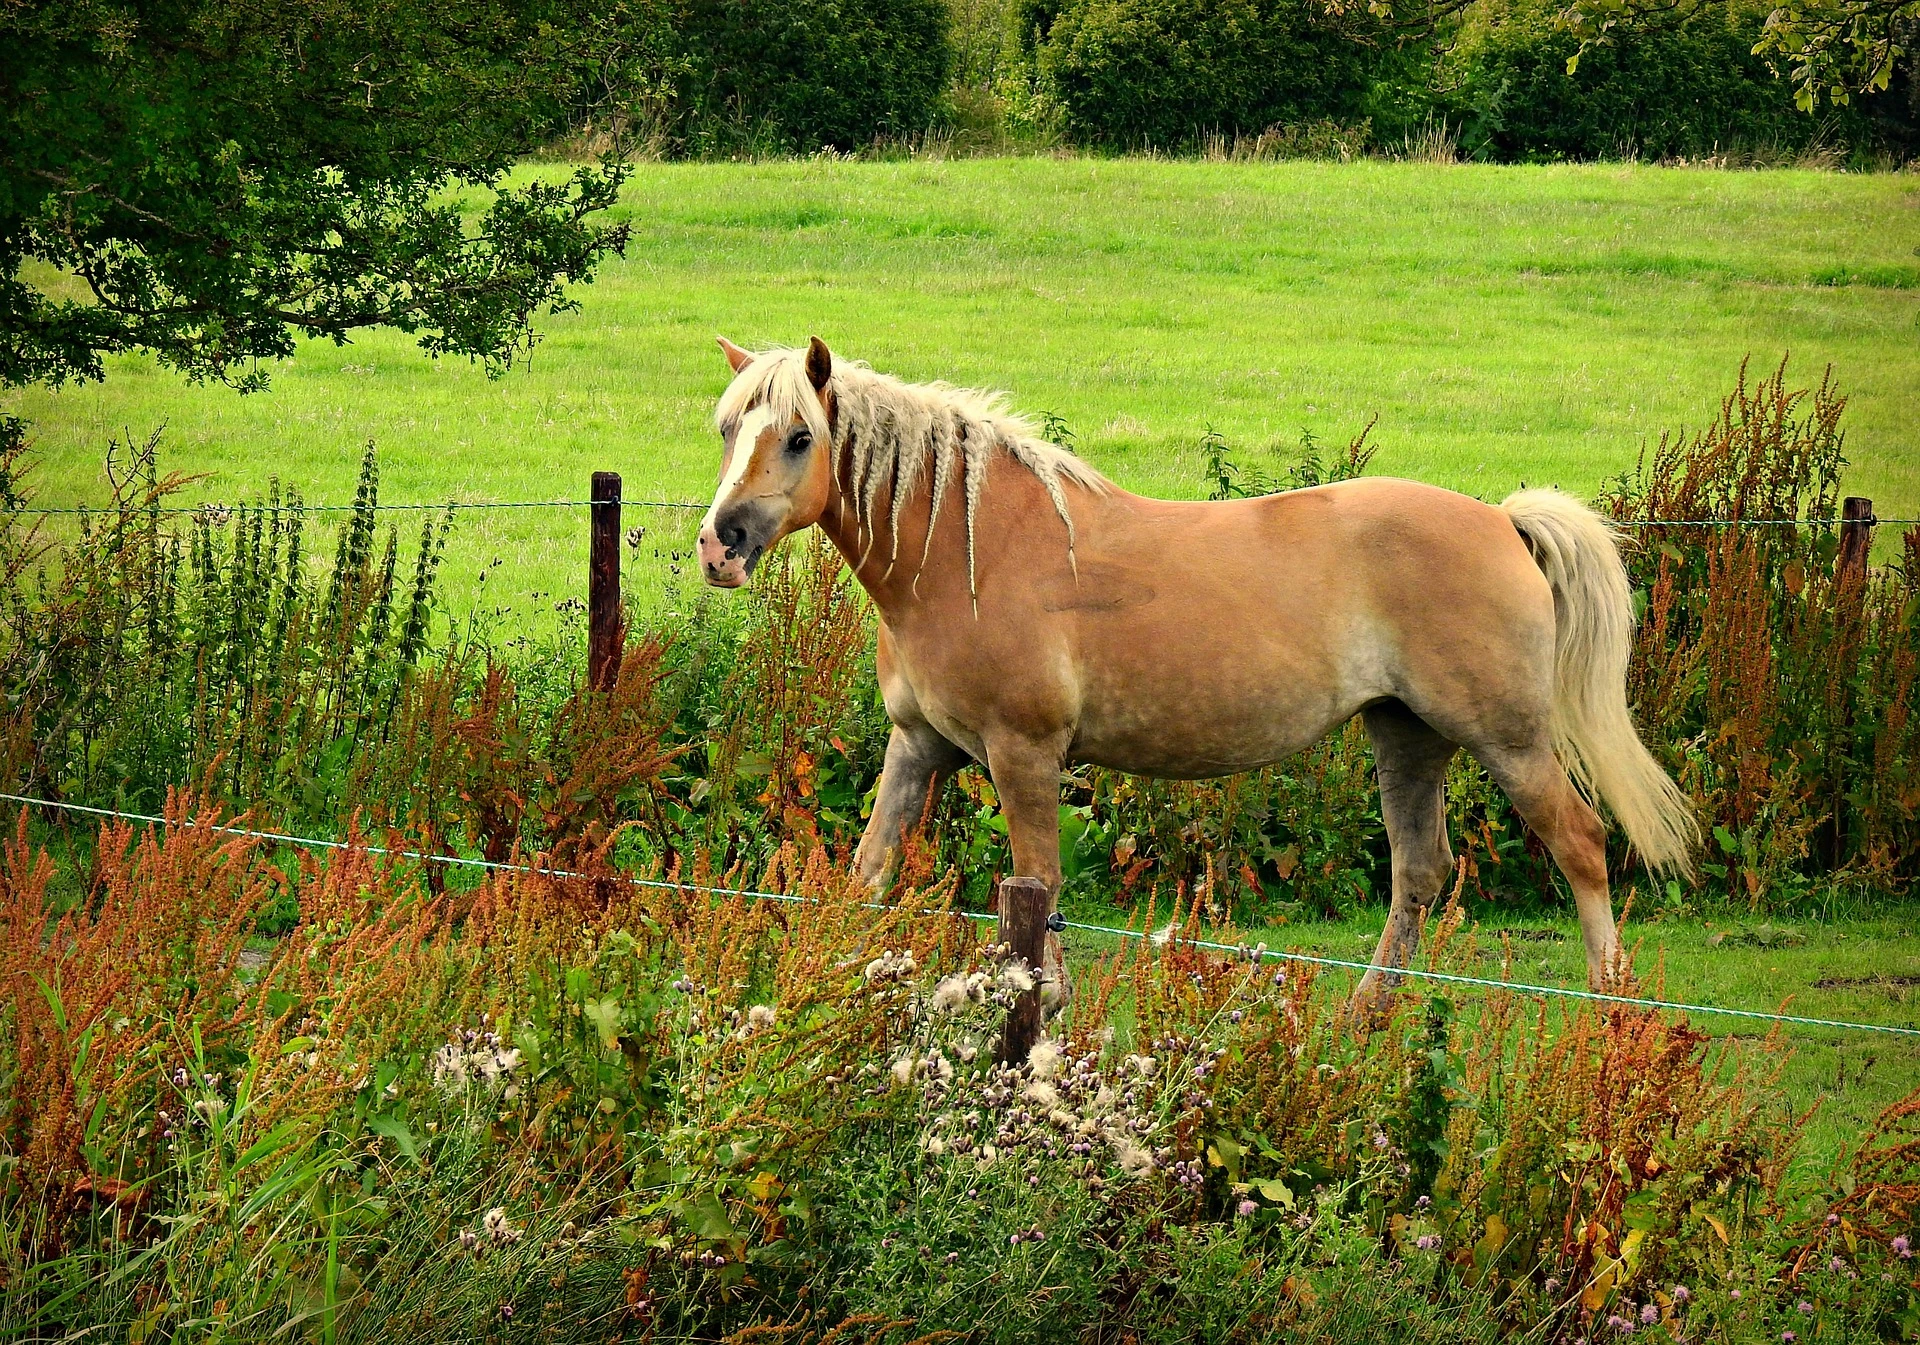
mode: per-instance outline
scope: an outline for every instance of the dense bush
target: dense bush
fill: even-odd
[[[1866,129],[1857,112],[1819,120],[1795,109],[1791,85],[1775,78],[1764,60],[1751,53],[1767,13],[1738,4],[1713,5],[1614,31],[1608,43],[1587,49],[1572,72],[1566,70],[1580,43],[1557,22],[1559,7],[1526,0],[1484,0],[1471,13],[1458,44],[1442,65],[1440,106],[1459,126],[1463,152],[1497,160],[1696,157],[1718,151],[1798,150],[1823,135],[1829,143],[1860,141]]]
[[[688,0],[679,22],[684,37],[689,148],[726,151],[729,139],[771,139],[775,148],[810,150],[826,145],[843,150],[859,149],[879,137],[901,137],[928,131],[939,115],[952,62],[945,0],[824,0],[816,4],[789,0]]]
[[[1896,70],[1892,89],[1814,117],[1795,109],[1793,88],[1752,51],[1768,12],[1744,0],[1653,10],[1616,26],[1587,50],[1563,22],[1563,7],[1540,0],[1477,0],[1459,13],[1417,20],[1378,7],[1267,0],[1002,0],[989,17],[978,0],[959,8],[971,47],[1003,41],[1006,64],[994,89],[964,89],[971,122],[979,98],[996,90],[1007,122],[1034,120],[1031,88],[1073,142],[1107,148],[1177,150],[1228,144],[1259,158],[1251,139],[1268,131],[1285,158],[1289,128],[1327,122],[1370,126],[1377,142],[1390,147],[1429,124],[1446,126],[1466,155],[1499,161],[1732,155],[1735,162],[1789,162],[1812,146],[1824,160],[1873,150],[1909,154],[1920,140],[1909,55]],[[1031,85],[1009,73],[1016,66],[1030,73]]]
[[[1276,123],[1349,116],[1359,109],[1376,56],[1351,23],[1337,24],[1323,8],[1297,0],[1073,0],[1054,16],[1036,56],[1044,82],[1063,109],[1070,133],[1083,141],[1122,148],[1176,148],[1191,145],[1206,133],[1256,133]]]

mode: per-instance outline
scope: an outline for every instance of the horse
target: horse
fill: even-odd
[[[719,338],[733,375],[714,411],[722,446],[720,481],[697,538],[705,582],[736,589],[773,545],[806,526],[822,527],[878,610],[877,673],[891,729],[875,803],[855,856],[859,878],[880,890],[947,777],[971,762],[985,766],[1001,804],[1016,873],[1060,887],[1058,808],[1062,768],[1086,762],[1145,776],[1194,780],[1248,771],[1298,753],[1358,715],[1372,744],[1391,861],[1391,911],[1356,999],[1374,1000],[1412,960],[1426,913],[1456,872],[1446,830],[1445,775],[1458,749],[1480,761],[1551,855],[1575,896],[1590,981],[1597,987],[1624,973],[1608,885],[1602,804],[1654,874],[1689,874],[1700,831],[1685,796],[1640,742],[1625,698],[1634,609],[1616,531],[1588,506],[1556,489],[1523,489],[1496,505],[1412,480],[1366,477],[1254,498],[1202,502],[1164,501],[1127,493],[1071,452],[1043,440],[1003,395],[901,380],[834,355],[822,341],[754,353]]]

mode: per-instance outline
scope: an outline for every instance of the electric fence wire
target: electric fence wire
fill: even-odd
[[[634,507],[703,510],[708,506],[697,502],[636,499],[605,501],[559,499],[555,500],[339,504],[251,501],[236,503],[209,502],[196,505],[59,506],[0,507],[0,515],[117,517],[208,515],[227,518],[244,512],[248,516],[276,511],[284,513],[351,513],[356,512],[501,510],[586,507],[608,503]]]
[[[1271,961],[1363,972],[1379,970],[1392,979],[1404,978],[1530,995],[1700,1015],[1716,1015],[1781,1025],[1920,1037],[1920,1028],[1830,1019],[1623,995],[1559,986],[1546,986],[1414,968],[1378,968],[1369,963],[1266,948],[1262,945],[1231,944],[1066,920],[1054,917],[1047,926],[1057,931],[1074,930],[1118,938],[1145,939],[1156,945],[1171,943],[1230,954],[1256,963]],[[569,879],[613,882],[656,889],[802,904],[817,900],[795,894],[616,875],[611,876],[377,846],[195,822],[172,822],[160,816],[93,807],[0,791],[0,800],[27,806],[161,826],[206,827],[218,833],[318,849],[347,850],[356,848],[381,856],[500,872],[513,872]],[[994,913],[930,910],[920,914],[942,914],[984,922],[998,922]],[[898,910],[884,903],[862,902],[863,909]]]
[[[106,517],[152,515],[211,515],[225,520],[239,513],[258,514],[277,508],[284,512],[319,513],[455,510],[460,511],[591,507],[597,504],[617,504],[631,507],[705,511],[709,505],[695,501],[632,499],[613,501],[559,499],[555,500],[418,503],[320,504],[282,502],[277,506],[260,501],[190,505],[102,507],[89,505],[0,507],[0,515]],[[1863,519],[1783,518],[1639,519],[1606,521],[1612,526],[1625,529],[1707,527],[1837,527],[1851,524],[1898,526],[1920,525],[1920,517],[1868,517]]]

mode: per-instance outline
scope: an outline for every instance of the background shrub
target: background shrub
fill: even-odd
[[[1320,10],[1288,0],[1076,0],[1054,17],[1036,54],[1043,82],[1062,106],[1070,133],[1087,142],[1125,148],[1185,146],[1207,133],[1257,132],[1273,124],[1327,117],[1349,118],[1360,109],[1367,90],[1371,54],[1366,33],[1338,26]]]
[[[1578,50],[1578,39],[1556,22],[1558,8],[1525,0],[1484,0],[1469,16],[1458,45],[1442,65],[1440,104],[1459,125],[1462,149],[1475,157],[1502,160],[1622,157],[1672,158],[1738,150],[1797,151],[1818,140],[1860,142],[1867,130],[1859,113],[1841,109],[1833,117],[1815,118],[1796,110],[1790,85],[1775,78],[1763,58],[1751,54],[1766,13],[1739,4],[1706,6],[1659,22],[1618,30],[1610,44],[1586,50],[1572,74],[1566,64]]]
[[[689,0],[681,20],[687,42],[689,147],[697,151],[727,150],[729,139],[770,140],[780,149],[858,148],[880,137],[906,136],[927,130],[938,118],[952,65],[946,0],[822,0],[818,3],[794,3],[790,0]]]

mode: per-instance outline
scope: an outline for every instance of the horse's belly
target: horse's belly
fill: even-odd
[[[1295,696],[1274,688],[1265,694],[1224,703],[1192,687],[1187,695],[1149,701],[1098,701],[1085,705],[1068,755],[1074,760],[1147,776],[1184,779],[1209,778],[1259,768],[1312,746],[1361,707],[1320,687],[1312,696]]]

